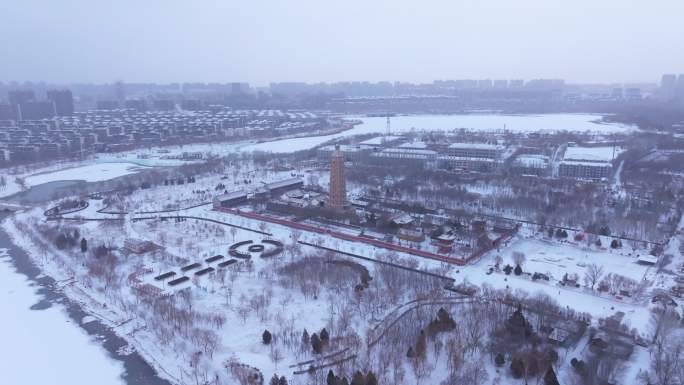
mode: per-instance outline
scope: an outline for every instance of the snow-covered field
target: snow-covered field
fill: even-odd
[[[0,352],[0,371],[3,384],[21,385],[52,384],[89,385],[95,383],[107,385],[124,384],[120,377],[123,371],[122,365],[106,356],[107,352],[77,325],[73,324],[59,304],[44,310],[30,310],[31,306],[40,300],[40,296],[35,292],[35,287],[21,275],[13,270],[6,249],[0,249],[0,328],[0,339],[4,347]]]
[[[649,268],[636,262],[638,257],[625,255],[627,251],[623,249],[617,250],[610,249],[598,250],[594,247],[588,248],[582,245],[562,245],[557,242],[534,239],[522,239],[515,242],[500,253],[503,258],[505,264],[515,265],[512,259],[513,252],[521,252],[525,254],[526,258],[523,269],[532,273],[537,272],[550,275],[554,280],[561,280],[565,273],[571,274],[575,273],[582,277],[588,265],[595,264],[603,267],[605,272],[616,272],[640,282],[644,277]],[[610,242],[606,240],[606,245]],[[642,253],[647,252],[642,249]]]

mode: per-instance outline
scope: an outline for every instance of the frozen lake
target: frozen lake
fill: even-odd
[[[108,357],[105,349],[67,316],[64,309],[59,305],[42,310],[31,310],[31,306],[43,300],[36,292],[36,286],[32,285],[24,276],[16,272],[11,264],[7,249],[0,248],[0,315],[0,339],[3,343],[3,349],[0,349],[0,372],[3,378],[2,383],[15,385],[54,384],[90,385],[94,383],[106,385],[124,384],[122,376],[124,369],[122,364]]]
[[[551,114],[527,115],[474,114],[463,114],[459,115],[412,115],[391,117],[391,129],[392,133],[408,132],[412,130],[450,130],[464,128],[470,130],[488,132],[507,130],[513,132],[553,132],[564,131],[606,133],[616,133],[636,131],[637,127],[614,123],[600,123],[601,115],[587,114]],[[350,130],[338,134],[323,136],[289,139],[242,146],[241,151],[291,152],[309,149],[335,138],[364,134],[386,132],[386,117],[363,117],[349,116],[363,122]]]

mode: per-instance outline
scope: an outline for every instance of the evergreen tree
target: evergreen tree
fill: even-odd
[[[427,347],[427,343],[426,336],[424,330],[421,330],[420,334],[417,341],[415,351],[417,356],[421,356],[421,357],[425,354]]]
[[[262,335],[262,342],[267,345],[271,343],[272,337],[271,333],[267,330],[265,330]]]
[[[305,328],[302,335],[302,344],[304,345],[308,345],[310,342],[310,337],[307,330]]]
[[[367,373],[365,385],[378,385],[378,382],[376,376],[370,371]]]
[[[440,307],[440,308],[438,311],[437,315],[439,322],[445,323],[450,321],[451,318],[449,314],[445,309]]]
[[[548,358],[549,362],[554,363],[558,362],[559,356],[557,352],[555,350],[551,349],[550,349],[547,355],[547,360]]]
[[[283,376],[281,376],[279,380],[278,385],[288,385],[288,383],[285,377]]]
[[[412,358],[415,357],[415,353],[414,352],[413,347],[409,347],[409,348],[407,352],[407,356],[408,358]]]
[[[525,373],[525,367],[523,361],[519,358],[514,358],[511,363],[510,370],[511,368],[512,376],[517,379],[518,379],[522,378]]]
[[[274,374],[270,381],[269,380],[269,385],[279,385],[279,378],[277,374]]]
[[[528,361],[528,364],[526,369],[527,373],[527,377],[534,377],[538,375],[539,369],[538,361],[536,359],[532,359]]]
[[[546,373],[544,377],[544,384],[547,385],[560,385],[560,384],[554,371],[552,367],[550,366]]]
[[[55,241],[56,247],[60,250],[64,249],[65,248],[67,244],[67,240],[66,236],[62,233],[60,233],[57,237]]]
[[[500,367],[501,366],[505,363],[505,358],[503,354],[502,353],[498,353],[495,357],[495,364]]]
[[[322,342],[326,342],[326,344],[329,340],[329,334],[325,327],[323,328],[320,333],[320,338]]]
[[[336,385],[336,379],[333,371],[330,369],[327,375],[327,377],[326,381],[327,385]]]
[[[515,269],[514,270],[514,274],[517,276],[521,275],[523,272],[523,271],[520,265],[516,265]]]
[[[87,250],[87,240],[84,238],[82,238],[80,243],[80,247],[82,252],[86,252]]]
[[[321,353],[322,348],[322,344],[320,339],[318,335],[315,333],[311,335],[311,343],[313,351],[317,354]]]
[[[358,371],[355,373],[354,374],[350,385],[365,385],[365,378],[363,374],[359,371]]]

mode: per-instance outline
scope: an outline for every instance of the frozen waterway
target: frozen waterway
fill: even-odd
[[[637,127],[615,123],[601,123],[601,115],[585,114],[551,114],[529,115],[475,114],[462,114],[458,115],[412,115],[391,117],[391,133],[398,133],[409,132],[413,130],[445,130],[464,129],[476,131],[490,132],[504,130],[515,132],[554,132],[563,131],[605,133],[618,133],[636,131]],[[288,139],[243,146],[241,151],[293,152],[312,148],[333,139],[356,135],[386,132],[386,117],[349,117],[363,122],[352,129],[338,134],[323,136]]]
[[[165,381],[158,378],[154,370],[137,353],[129,354],[119,353],[128,345],[107,327],[85,313],[78,305],[71,302],[58,290],[53,280],[40,274],[39,270],[31,263],[25,252],[12,244],[4,231],[0,230],[0,316],[0,341],[4,341],[0,353],[0,372],[3,378],[0,383],[16,385],[64,385],[88,385],[92,384],[109,385],[170,385]]]
[[[0,320],[0,339],[5,347],[0,352],[0,370],[6,384],[93,384],[122,384],[121,374],[123,370],[122,364],[106,357],[106,351],[95,343],[93,339],[71,321],[60,307],[52,307],[42,310],[32,310],[31,307],[38,302],[37,308],[44,307],[33,286],[22,276],[14,271],[10,263],[7,249],[0,249],[0,304],[2,316]]]

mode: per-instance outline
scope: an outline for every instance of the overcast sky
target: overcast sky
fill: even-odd
[[[662,73],[684,73],[684,0],[381,0],[111,0],[3,0],[0,25],[0,80],[68,82],[183,82],[188,81],[213,82],[247,81],[255,85],[265,85],[272,81],[318,81],[377,80],[427,82],[438,79],[483,78],[564,78],[571,82],[603,82],[658,81]]]

